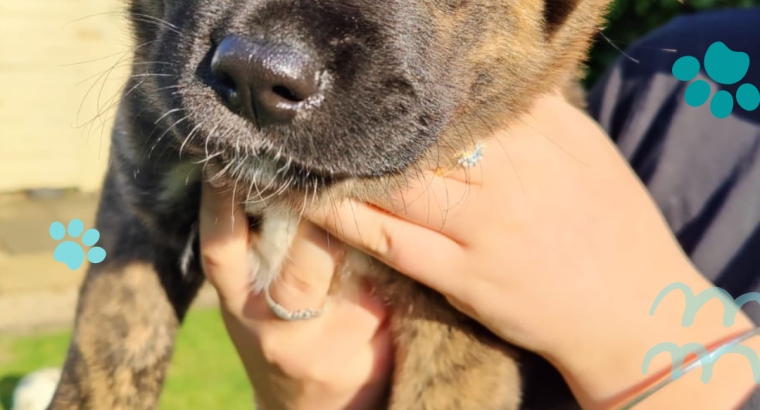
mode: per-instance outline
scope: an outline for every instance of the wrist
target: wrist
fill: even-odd
[[[760,374],[756,374],[756,361],[760,346],[760,328],[754,328],[730,340],[711,346],[705,346],[709,357],[703,356],[704,360],[691,360],[683,369],[682,377],[676,380],[666,374],[661,379],[633,397],[621,410],[629,410],[635,406],[636,410],[655,409],[672,407],[672,403],[678,402],[681,406],[696,410],[736,409],[749,398],[760,382]],[[740,353],[731,355],[726,353]]]
[[[661,343],[669,342],[681,347],[689,343],[699,343],[708,349],[717,343],[725,341],[751,329],[754,325],[743,312],[737,313],[733,326],[723,327],[723,304],[717,297],[704,304],[690,327],[683,327],[681,323],[685,308],[685,299],[680,292],[674,292],[663,299],[658,306],[654,315],[649,315],[652,304],[660,291],[668,284],[677,281],[687,284],[696,295],[713,286],[698,274],[690,264],[686,264],[680,275],[667,276],[671,279],[645,284],[651,289],[638,291],[629,287],[616,303],[626,304],[626,309],[608,309],[590,313],[594,318],[585,321],[574,340],[565,340],[543,355],[560,370],[583,407],[589,409],[609,409],[621,404],[663,376],[669,377],[673,359],[669,353],[660,353],[653,358],[645,374],[642,369],[644,359],[648,351]]]

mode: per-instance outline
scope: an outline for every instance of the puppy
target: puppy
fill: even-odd
[[[262,238],[254,251],[257,268],[252,274],[253,291],[260,292],[274,282],[306,200],[317,204],[347,198],[362,200],[378,199],[403,186],[422,168],[455,166],[456,153],[471,149],[477,138],[520,118],[536,96],[559,89],[571,90],[592,37],[598,31],[608,0],[131,0],[128,5],[136,42],[132,75],[123,94],[113,134],[110,166],[104,184],[96,225],[109,258],[90,268],[81,290],[74,336],[51,409],[155,409],[171,355],[174,336],[203,279],[198,256],[197,225],[202,168],[214,169],[213,180],[237,191]],[[443,297],[378,263],[354,255],[342,269],[371,281],[390,306],[396,363],[386,408],[402,410],[557,408],[573,402],[565,387],[546,363],[501,341],[479,325],[450,307]]]

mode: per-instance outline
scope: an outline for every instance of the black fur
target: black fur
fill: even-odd
[[[76,328],[63,377],[50,409],[154,409],[170,357],[172,337],[203,280],[195,235],[199,208],[200,186],[195,171],[188,171],[187,184],[174,191],[165,182],[181,163],[194,163],[245,192],[254,189],[303,199],[305,193],[316,195],[345,180],[370,181],[406,174],[435,149],[456,149],[456,144],[472,142],[471,132],[481,132],[526,109],[530,96],[556,88],[578,62],[597,23],[601,8],[590,0],[514,0],[130,0],[129,11],[136,39],[133,73],[125,89],[114,130],[110,166],[103,191],[97,224],[108,259],[91,270],[81,291]],[[317,108],[300,110],[292,124],[259,127],[227,108],[218,93],[210,65],[217,44],[230,35],[288,44],[309,53],[322,69],[323,100]],[[446,332],[464,334],[475,324],[441,301],[443,311],[453,324]],[[157,278],[160,294],[140,299],[139,289]],[[119,310],[101,311],[111,293],[118,293]],[[152,339],[124,347],[139,331],[151,331]],[[572,20],[572,13],[585,1],[589,18]],[[467,371],[442,369],[452,385]],[[134,263],[142,263],[145,273],[127,270]],[[567,403],[567,389],[554,391]],[[416,289],[421,286],[395,283],[399,288]],[[445,352],[449,346],[444,338],[437,344]],[[440,136],[445,132],[458,136],[444,141]],[[534,373],[526,376],[528,381],[543,379]],[[573,25],[563,34],[561,29],[570,20]],[[497,359],[514,362],[509,354]],[[439,374],[431,372],[429,380],[436,381]],[[413,331],[408,332],[408,340],[415,343]]]

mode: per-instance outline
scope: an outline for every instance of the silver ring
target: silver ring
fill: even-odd
[[[265,292],[265,298],[268,306],[273,313],[279,318],[286,321],[296,321],[311,320],[317,318],[323,314],[326,309],[327,301],[321,308],[315,309],[305,309],[292,311],[285,308],[273,300],[268,289]]]

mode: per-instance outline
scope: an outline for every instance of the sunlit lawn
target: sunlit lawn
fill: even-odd
[[[208,409],[249,410],[253,408],[251,390],[234,348],[229,340],[217,309],[191,310],[179,335],[173,360],[160,403],[160,410],[181,410],[201,408]],[[10,410],[12,392],[19,379],[27,373],[45,367],[60,367],[65,356],[71,332],[22,336],[0,335],[0,409]]]

